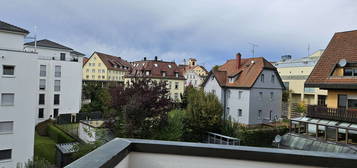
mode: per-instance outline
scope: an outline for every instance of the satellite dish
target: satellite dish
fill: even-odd
[[[340,67],[345,67],[347,63],[346,59],[341,59],[341,61],[340,59],[338,63]]]
[[[277,135],[274,140],[276,143],[280,143],[282,138],[281,137],[280,135]]]

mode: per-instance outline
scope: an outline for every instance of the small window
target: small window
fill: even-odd
[[[179,89],[179,82],[175,82],[175,88],[176,90]]]
[[[60,110],[56,108],[53,110],[53,115],[55,119],[58,115],[59,111]]]
[[[348,108],[357,109],[357,99],[348,99]]]
[[[40,65],[40,77],[45,77],[46,75],[46,65]]]
[[[150,71],[146,71],[146,76],[149,76],[150,75]]]
[[[216,90],[214,89],[213,88],[211,92],[214,94],[216,94]]]
[[[105,73],[105,69],[102,69],[102,73]]]
[[[264,74],[261,74],[261,82],[264,83]]]
[[[155,63],[154,66],[157,67],[158,67],[158,64]]]
[[[259,92],[259,96],[262,101],[263,98],[263,92]]]
[[[62,60],[62,61],[66,60],[66,54],[64,53],[60,53],[60,60]]]
[[[274,92],[270,92],[270,100],[273,100],[274,94]]]
[[[13,131],[13,123],[15,122],[11,121],[4,121],[0,122],[0,133],[12,133]]]
[[[168,68],[172,68],[172,66],[170,65],[168,65]]]
[[[60,80],[55,80],[54,87],[54,91],[60,91],[61,89],[60,84]],[[88,78],[88,77],[87,76],[87,78]]]
[[[242,109],[238,109],[238,117],[241,117],[242,115]]]
[[[227,107],[226,109],[226,113],[229,114],[230,110],[230,107]]]
[[[353,76],[353,70],[351,69],[344,69],[344,76]]]
[[[1,105],[4,106],[13,106],[14,104],[14,98],[15,94],[13,93],[4,93],[2,94],[1,95]]]
[[[177,72],[175,72],[175,77],[178,78],[179,77],[179,73]]]
[[[44,108],[39,108],[38,114],[38,118],[44,118]]]
[[[239,91],[238,94],[238,98],[241,99],[243,91]]]
[[[45,94],[39,94],[39,105],[44,105],[45,103]]]
[[[15,67],[16,66],[10,65],[3,65],[3,75],[14,75]]]
[[[227,90],[227,98],[230,98],[231,92],[230,90]]]
[[[55,94],[54,97],[54,105],[59,105],[60,103],[60,95],[59,94]]]
[[[3,160],[10,160],[12,157],[12,150],[11,149],[8,149],[4,150],[0,150],[0,161]]]
[[[46,80],[44,79],[40,79],[39,89],[41,90],[45,90],[46,86]]]
[[[275,83],[275,75],[272,75],[271,78],[271,82],[274,83]]]
[[[262,117],[262,110],[258,110],[258,119],[261,119]]]
[[[162,72],[162,77],[166,77],[166,72]]]
[[[92,69],[92,73],[95,73],[95,69]]]
[[[61,77],[61,66],[57,66],[59,65],[55,66],[55,77]]]

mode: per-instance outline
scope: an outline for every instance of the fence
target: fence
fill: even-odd
[[[75,123],[79,123],[79,121],[84,120],[95,120],[102,119],[102,113],[98,111],[99,112],[86,112],[74,114],[60,114],[56,119],[56,123],[59,124],[66,124]]]
[[[236,138],[223,135],[215,133],[209,132],[208,133],[207,143],[214,144],[231,145],[240,145],[240,139]]]
[[[310,117],[323,119],[340,121],[344,122],[348,122],[357,123],[357,110],[352,109],[340,108],[327,108],[326,106],[310,105],[309,104],[307,111],[307,116]]]

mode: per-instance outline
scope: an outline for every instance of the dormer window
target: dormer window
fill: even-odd
[[[150,74],[150,71],[146,71],[145,74],[147,76],[151,75]]]
[[[179,77],[179,73],[177,72],[175,72],[175,77],[178,78]]]
[[[158,64],[155,63],[154,66],[157,67],[158,67]]]
[[[234,78],[233,77],[229,77],[229,83],[233,83],[234,82]]]
[[[166,77],[166,72],[162,71],[162,77]]]
[[[170,65],[168,65],[168,68],[172,68],[172,66]]]

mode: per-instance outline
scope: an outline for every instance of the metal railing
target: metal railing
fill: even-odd
[[[234,145],[239,146],[240,144],[240,139],[236,138],[223,135],[211,132],[206,133],[208,134],[207,143],[214,144],[230,145]]]
[[[357,109],[339,108],[329,108],[325,106],[313,105],[309,105],[307,109],[307,115],[305,116],[309,117],[323,119],[340,121],[344,122],[348,122],[357,123]]]

